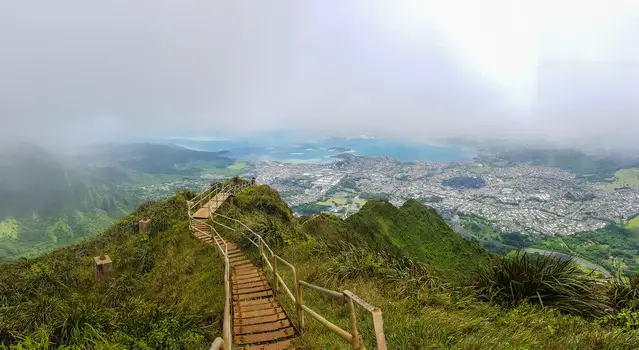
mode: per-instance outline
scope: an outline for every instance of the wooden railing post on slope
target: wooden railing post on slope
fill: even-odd
[[[303,303],[303,297],[302,290],[299,284],[297,273],[295,268],[293,268],[293,285],[296,304],[296,309],[298,321],[298,326],[300,334],[302,334],[304,326],[304,312],[302,307]]]
[[[230,285],[230,264],[228,256],[228,245],[225,241],[225,250],[224,254],[225,262],[225,311],[223,328],[224,346],[226,350],[231,350],[232,344],[232,340],[231,311],[232,313],[230,300],[231,296]]]
[[[274,285],[273,292],[274,296],[278,295],[277,294],[278,287],[279,282],[277,276],[278,276],[277,267],[277,260],[276,256],[273,255],[272,258],[273,278],[273,287]]]
[[[371,305],[353,293],[347,290],[343,291],[343,293],[348,299],[357,303],[372,314],[374,327],[376,335],[377,346],[379,350],[386,350],[387,348],[383,326],[382,314],[380,309]]]
[[[349,314],[351,330],[351,334],[352,338],[351,343],[353,349],[360,349],[360,341],[358,332],[357,327],[357,323],[355,309],[353,304],[353,300],[349,297],[345,296],[349,310]]]

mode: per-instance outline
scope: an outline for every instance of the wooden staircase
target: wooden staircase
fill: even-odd
[[[228,253],[231,270],[232,304],[233,316],[233,343],[236,348],[255,350],[259,349],[270,350],[289,349],[293,348],[292,340],[298,334],[293,324],[275,297],[272,289],[262,270],[253,264],[240,250],[235,243],[227,242],[228,246]],[[206,219],[199,219],[194,216],[191,222],[192,233],[196,238],[204,243],[211,245],[215,244],[214,239],[223,247],[224,241],[216,236],[208,234],[210,229],[206,223]],[[210,209],[206,208],[206,217]]]
[[[227,192],[218,193],[213,197],[205,204],[201,207],[194,213],[193,212],[192,218],[197,219],[207,219],[209,216],[209,212],[213,212],[225,202],[228,198],[232,196],[232,194]]]

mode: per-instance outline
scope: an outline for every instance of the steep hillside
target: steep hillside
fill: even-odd
[[[0,264],[0,348],[6,347],[46,349],[66,345],[76,348],[141,349],[160,348],[205,349],[220,332],[220,322],[224,304],[223,271],[220,260],[211,247],[191,239],[185,212],[185,196],[193,195],[183,191],[167,201],[145,203],[133,214],[120,220],[102,234],[87,241],[32,259]],[[102,253],[109,255],[114,264],[111,277],[103,281],[93,281],[92,258]],[[137,223],[143,215],[152,218],[149,234],[137,232]]]
[[[199,172],[199,168],[180,168],[191,161],[201,161],[209,167],[223,167],[233,162],[217,152],[199,152],[171,145],[147,144],[115,145],[103,145],[81,149],[75,154],[55,155],[36,145],[25,142],[3,146],[0,150],[0,262],[26,256],[34,256],[58,247],[62,247],[99,233],[120,217],[132,211],[141,201],[137,187],[141,181],[148,185],[158,179],[168,180],[172,177],[182,180]]]
[[[75,242],[78,240],[100,232],[116,219],[132,210],[138,202],[134,197],[118,191],[115,184],[94,176],[88,175],[76,168],[67,166],[64,161],[43,149],[31,144],[26,144],[0,153],[0,261],[13,259],[17,257],[36,254]]]
[[[95,146],[82,150],[75,159],[108,168],[111,173],[117,168],[148,174],[168,174],[193,175],[198,169],[180,169],[175,165],[182,165],[194,161],[206,161],[211,166],[223,168],[234,163],[232,159],[225,157],[223,152],[196,151],[173,145],[146,143],[138,144],[116,144]]]
[[[233,202],[223,205],[217,212],[241,220],[263,236],[278,255],[293,264],[300,279],[334,290],[350,290],[368,302],[382,309],[385,333],[390,349],[415,349],[436,348],[459,349],[634,349],[639,341],[638,278],[627,283],[603,285],[587,276],[568,262],[558,262],[546,257],[500,258],[488,264],[486,252],[473,243],[456,239],[437,213],[412,201],[397,209],[381,201],[368,204],[361,213],[347,220],[325,214],[297,219],[275,191],[267,186],[254,186],[236,195]],[[142,204],[135,213],[119,221],[103,234],[82,243],[33,259],[0,264],[0,344],[17,349],[57,347],[135,349],[162,348],[189,349],[205,348],[219,334],[224,292],[221,263],[213,248],[190,238],[184,200],[194,194],[181,191],[169,200]],[[304,332],[295,345],[309,349],[349,349],[349,345],[307,314]],[[304,289],[304,304],[344,329],[349,329],[349,316],[344,303],[309,289]],[[93,282],[91,258],[105,252],[115,261],[112,277],[102,282]],[[241,234],[214,223],[221,234],[234,241],[257,266],[263,265],[256,250]],[[357,312],[358,327],[367,348],[374,348],[374,332],[370,314],[358,307]],[[136,233],[137,221],[144,215],[153,219],[149,234]],[[282,292],[277,297],[288,314],[295,320],[295,307]],[[288,285],[292,280],[291,272],[284,264],[279,270]]]
[[[295,219],[275,191],[265,186],[257,186],[237,195],[234,204],[221,208],[220,213],[238,218],[265,236],[276,253],[294,265],[300,279],[334,290],[351,290],[368,302],[382,309],[386,336],[391,349],[423,349],[430,348],[463,349],[634,349],[639,338],[638,324],[631,319],[639,314],[632,309],[609,306],[605,316],[601,316],[602,304],[628,305],[606,299],[607,294],[622,295],[614,290],[623,290],[626,296],[637,290],[629,286],[609,288],[593,281],[569,264],[549,261],[498,259],[489,264],[488,253],[476,244],[455,235],[436,212],[411,200],[398,209],[387,203],[370,201],[358,214],[345,220],[325,214]],[[308,315],[305,332],[298,341],[300,346],[311,349],[348,349],[349,345]],[[304,293],[304,304],[344,329],[349,329],[349,317],[344,306],[333,299],[307,289]],[[358,327],[368,348],[375,348],[371,315],[358,308]],[[260,264],[256,250],[241,236],[218,224],[217,229],[224,235],[234,239]],[[575,316],[568,305],[576,305],[570,301],[592,303],[599,316]],[[290,315],[295,315],[294,306],[284,296],[280,300]],[[288,284],[293,280],[289,270],[283,266],[280,270]],[[513,287],[518,294],[512,297]]]
[[[441,272],[464,271],[475,269],[477,265],[488,263],[489,253],[477,243],[466,240],[450,228],[445,221],[434,209],[425,207],[417,201],[410,199],[402,207],[398,208],[389,203],[374,201],[367,202],[358,213],[348,218],[346,222],[355,237],[361,237],[370,247],[379,249],[389,245],[395,250],[410,258],[429,264]]]

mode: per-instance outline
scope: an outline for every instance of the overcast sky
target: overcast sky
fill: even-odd
[[[541,137],[556,141],[587,137],[639,144],[639,2],[635,0],[592,1],[442,0],[351,1],[337,0],[305,1],[244,1],[240,0],[142,1],[22,1],[0,0],[0,138],[22,136],[57,142],[121,140],[138,136],[197,136],[226,137],[240,132],[285,129],[317,130],[328,134],[355,135],[365,132],[424,139],[446,136],[506,137]]]

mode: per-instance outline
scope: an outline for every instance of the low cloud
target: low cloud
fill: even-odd
[[[480,138],[524,138],[577,143],[589,138],[636,143],[634,135],[639,128],[639,55],[633,42],[639,31],[632,19],[637,7],[631,3],[604,11],[593,4],[580,4],[584,19],[569,6],[555,10],[541,2],[490,1],[474,8],[465,1],[402,1],[393,6],[381,1],[275,1],[263,2],[233,1],[145,2],[111,1],[101,3],[77,1],[42,2],[35,7],[20,1],[0,4],[0,137],[27,137],[51,144],[128,140],[145,137],[186,135],[220,137],[243,133],[277,130],[315,130],[329,134],[349,135],[367,132],[422,139],[453,136]]]

